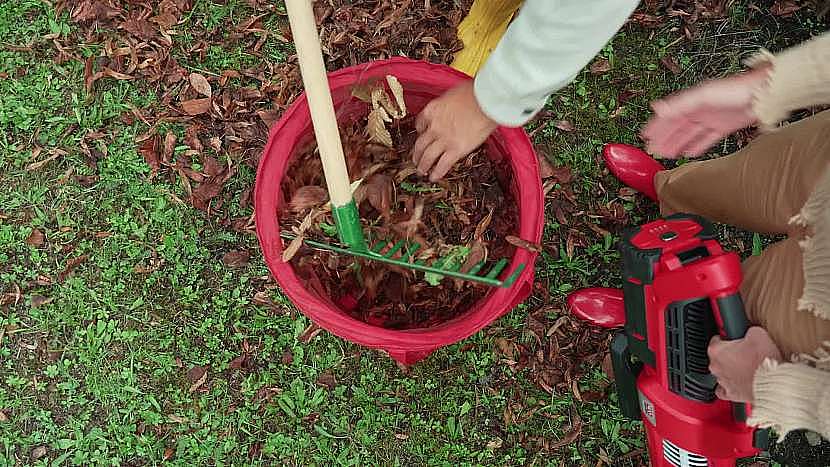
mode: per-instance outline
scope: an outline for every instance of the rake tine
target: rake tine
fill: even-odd
[[[383,256],[387,258],[390,258],[397,252],[406,244],[405,240],[399,240],[398,242],[393,245],[393,247],[388,250]]]
[[[508,259],[503,258],[498,261],[488,273],[485,277],[491,279],[495,279],[502,271],[508,263]]]
[[[525,263],[520,263],[516,268],[512,274],[503,282],[503,287],[509,287],[514,283],[525,268]]]
[[[383,240],[384,241],[380,241],[374,245],[370,250],[374,253],[379,254],[388,243],[387,241]]]
[[[472,275],[477,275],[478,272],[482,269],[484,265],[484,261],[480,261],[471,268],[467,273],[467,274]]]
[[[456,262],[450,267],[445,269],[448,271],[452,272],[456,272],[460,270],[463,265],[464,264],[460,262]]]
[[[415,253],[421,246],[421,245],[417,243],[413,243],[408,247],[406,252],[404,255],[408,262],[412,262],[411,261]]]

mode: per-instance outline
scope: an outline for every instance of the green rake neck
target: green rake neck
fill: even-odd
[[[513,285],[525,268],[525,263],[520,263],[510,275],[504,281],[496,279],[508,264],[508,260],[504,258],[500,259],[487,273],[482,275],[478,274],[484,265],[483,261],[478,263],[467,273],[460,272],[461,264],[456,264],[443,268],[446,258],[439,258],[431,265],[426,265],[423,260],[412,261],[415,253],[421,246],[417,244],[411,244],[407,246],[404,240],[400,240],[385,252],[380,253],[386,246],[388,242],[380,242],[371,249],[360,250],[341,247],[311,240],[303,240],[306,244],[312,247],[365,259],[384,263],[426,273],[430,273],[483,284],[488,286],[505,288]],[[399,260],[391,257],[406,247]],[[283,238],[292,239],[293,235],[283,232]]]

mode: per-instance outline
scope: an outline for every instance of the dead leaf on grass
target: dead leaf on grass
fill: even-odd
[[[681,74],[682,70],[680,66],[672,56],[666,55],[660,60],[663,65],[671,72],[676,75]]]
[[[574,125],[570,122],[566,120],[560,120],[556,122],[555,121],[554,126],[558,129],[567,132],[571,132],[575,131],[575,129]]]
[[[787,17],[791,16],[796,12],[800,10],[804,5],[799,4],[794,0],[779,0],[774,3],[770,9],[770,13],[775,16],[783,17]]]
[[[78,23],[94,20],[106,20],[116,18],[123,11],[112,6],[107,2],[99,0],[95,1],[85,0],[77,3],[71,13],[71,20]]]
[[[547,157],[542,154],[537,152],[537,158],[539,163],[540,171],[540,175],[543,180],[554,176],[555,174],[554,168],[550,162]]]
[[[188,371],[187,376],[188,380],[192,383],[189,389],[189,393],[193,393],[199,389],[206,381],[208,373],[208,366],[195,366]]]
[[[72,272],[78,266],[83,263],[88,259],[88,255],[82,255],[75,258],[68,260],[65,267],[63,271],[59,273],[58,278],[57,277],[58,282],[63,282]]]
[[[580,418],[576,418],[574,422],[573,427],[564,435],[562,439],[556,442],[552,443],[550,448],[553,450],[563,447],[567,446],[574,442],[581,434],[583,424]]]
[[[311,322],[299,337],[298,340],[303,343],[308,343],[322,331],[322,328]]]
[[[212,90],[211,86],[206,78],[202,74],[193,72],[189,75],[189,81],[192,87],[200,94],[208,98],[212,97]]]
[[[243,268],[247,266],[249,262],[250,257],[250,253],[246,251],[242,250],[237,250],[226,253],[223,257],[222,261],[227,267],[232,268]]]
[[[496,438],[493,440],[489,441],[485,446],[489,449],[497,449],[501,448],[503,444],[503,440],[500,438]]]
[[[53,301],[53,297],[45,297],[41,295],[32,295],[30,301],[31,299],[31,307],[36,308],[45,305]]]
[[[9,419],[7,415],[6,415],[4,411],[0,411],[0,422],[7,422]]]
[[[250,359],[248,354],[243,354],[233,359],[229,364],[229,368],[234,369],[246,369],[250,367]]]
[[[33,229],[29,236],[27,238],[25,242],[29,245],[37,248],[42,246],[45,241],[45,237],[43,233],[37,229]]]
[[[200,115],[206,113],[210,111],[211,103],[211,98],[200,98],[185,101],[181,103],[182,110],[189,115],[193,116]]]
[[[159,157],[158,148],[159,139],[157,135],[144,141],[138,151],[143,157],[148,166],[151,168],[149,179],[153,179],[157,174],[161,166]]]
[[[590,72],[593,74],[601,74],[610,71],[611,67],[610,62],[606,59],[602,58],[593,62],[590,68]]]
[[[330,390],[337,386],[337,382],[335,377],[329,370],[318,375],[317,384],[325,387]]]
[[[44,159],[30,164],[25,167],[25,171],[32,171],[37,170],[62,155],[68,154],[64,150],[55,149],[50,152],[50,156]],[[37,156],[41,151],[33,151],[33,158]]]
[[[37,460],[41,458],[46,455],[47,451],[46,445],[45,447],[41,445],[33,449],[31,455],[32,460]]]
[[[515,236],[507,236],[505,239],[507,242],[519,248],[523,248],[532,252],[538,253],[542,251],[541,246],[532,242],[525,240]]]

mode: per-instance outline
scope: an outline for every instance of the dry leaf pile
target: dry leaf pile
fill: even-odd
[[[437,258],[455,255],[464,272],[483,259],[491,266],[500,257],[511,257],[515,246],[530,247],[514,237],[519,211],[511,193],[512,176],[507,162],[493,162],[482,148],[472,155],[442,182],[433,184],[417,174],[410,155],[416,137],[413,118],[407,114],[402,88],[395,77],[387,75],[386,80],[354,86],[352,95],[367,104],[367,117],[340,125],[348,171],[353,180],[354,196],[359,207],[364,228],[376,240],[388,240],[390,244],[403,239],[423,245],[417,256],[429,263]],[[402,329],[432,326],[453,318],[487,293],[490,289],[472,283],[431,277],[383,264],[359,260],[351,257],[307,248],[300,239],[309,238],[330,243],[337,242],[319,157],[314,144],[300,150],[292,162],[283,183],[283,195],[288,205],[280,214],[281,226],[299,236],[286,247],[284,259],[290,261],[310,289],[333,300],[353,316],[373,325]]]

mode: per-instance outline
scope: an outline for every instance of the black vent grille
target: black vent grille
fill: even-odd
[[[708,372],[709,362],[707,351],[709,341],[718,332],[708,297],[689,301],[672,303],[666,310],[666,342],[669,389],[675,393],[692,400],[708,402],[715,399],[715,378]]]

